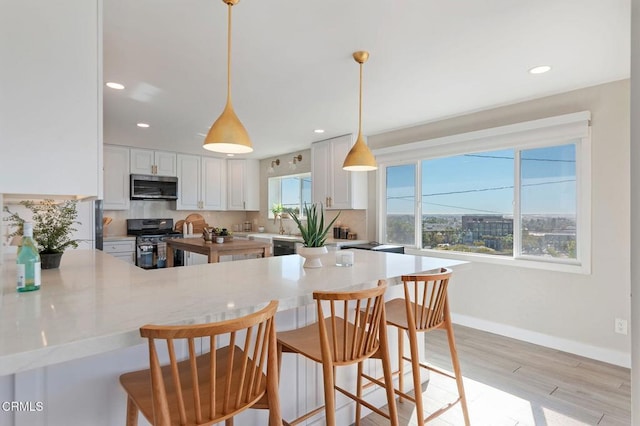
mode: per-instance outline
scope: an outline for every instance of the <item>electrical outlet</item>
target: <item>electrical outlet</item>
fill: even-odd
[[[622,319],[620,318],[616,318],[615,320],[615,324],[614,328],[615,332],[620,334],[627,335],[628,333],[628,329],[627,320]]]

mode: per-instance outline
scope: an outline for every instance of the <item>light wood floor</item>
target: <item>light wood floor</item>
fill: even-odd
[[[455,326],[456,341],[462,369],[472,425],[500,426],[505,425],[529,425],[533,426],[560,425],[604,425],[631,426],[630,401],[630,370],[548,348],[460,326]],[[427,414],[455,398],[456,392],[455,381],[436,374],[431,374],[431,379],[422,387]],[[426,360],[438,366],[451,371],[445,332],[435,331],[427,335]],[[464,425],[462,414],[458,404],[428,425]],[[405,402],[399,405],[400,425],[416,425],[413,403]],[[372,413],[361,422],[361,426],[388,425],[388,420]]]

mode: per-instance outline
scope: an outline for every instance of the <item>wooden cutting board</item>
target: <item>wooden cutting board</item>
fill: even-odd
[[[208,226],[203,216],[197,213],[194,213],[187,216],[185,220],[186,223],[191,223],[193,226],[193,234],[200,234],[203,232],[204,228]]]

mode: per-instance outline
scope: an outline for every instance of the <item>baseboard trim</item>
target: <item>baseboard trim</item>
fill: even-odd
[[[578,355],[627,368],[631,368],[631,355],[627,353],[594,346],[537,332],[473,317],[465,315],[451,313],[453,323],[508,337]]]

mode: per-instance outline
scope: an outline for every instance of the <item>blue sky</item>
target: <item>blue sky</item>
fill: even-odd
[[[501,150],[421,161],[422,173],[421,179],[422,189],[423,214],[513,214],[514,150]],[[566,215],[575,214],[576,209],[575,180],[575,145],[570,144],[554,147],[521,151],[522,206],[523,214],[549,214]],[[415,165],[411,164],[387,168],[388,213],[413,213],[415,187],[414,183]]]

